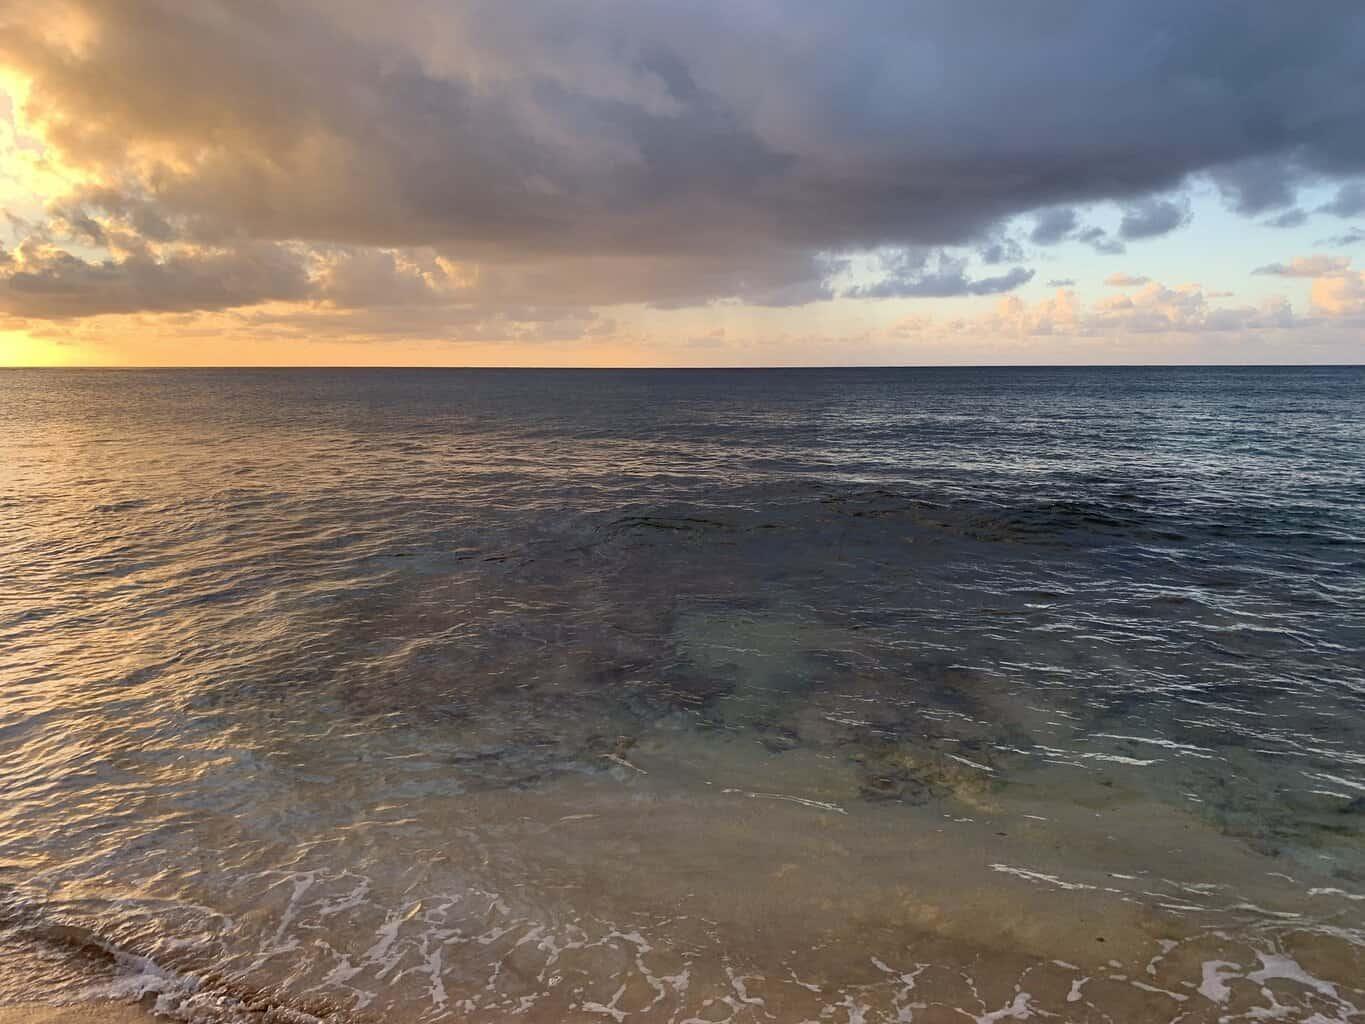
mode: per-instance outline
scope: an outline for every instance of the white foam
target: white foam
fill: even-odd
[[[735,788],[726,788],[721,791],[726,794],[741,794],[749,798],[785,801],[817,809],[835,812],[844,815],[848,813],[845,808],[833,803],[779,793],[756,792]]]
[[[994,774],[994,769],[988,766],[954,754],[949,753],[946,756],[953,760],[973,768],[989,773]]]
[[[1307,891],[1310,897],[1326,895],[1331,895],[1340,896],[1351,901],[1365,901],[1365,894],[1354,894],[1338,888],[1313,888]]]
[[[1033,1016],[1029,992],[1017,992],[1012,1002],[1003,1008],[974,1017],[976,1024],[991,1024],[1004,1019],[1027,1019]]]
[[[1031,882],[1048,884],[1066,890],[1099,890],[1099,886],[1077,882],[1068,882],[1054,875],[1011,866],[999,863],[994,863],[989,866],[995,871],[1015,876]]]
[[[1227,961],[1210,960],[1202,963],[1202,979],[1198,989],[1199,993],[1212,1002],[1222,1003],[1228,1000],[1231,991],[1226,979],[1240,978],[1241,974],[1236,971],[1225,971],[1224,968],[1239,968],[1237,964]]]
[[[1156,746],[1174,751],[1178,753],[1203,759],[1215,759],[1217,753],[1211,749],[1189,744],[1184,744],[1164,738],[1135,736],[1115,734],[1094,733],[1095,738],[1107,738]]]

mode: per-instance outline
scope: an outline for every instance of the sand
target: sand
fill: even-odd
[[[101,1002],[59,1007],[31,1004],[0,1006],[0,1024],[147,1024],[162,1020],[136,1004]]]

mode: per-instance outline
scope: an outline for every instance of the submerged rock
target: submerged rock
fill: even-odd
[[[1005,786],[987,752],[970,748],[959,754],[908,743],[887,743],[868,748],[851,756],[859,768],[859,792],[866,799],[877,801],[894,801],[918,805],[937,799],[952,799],[977,808],[988,807],[991,794]]]

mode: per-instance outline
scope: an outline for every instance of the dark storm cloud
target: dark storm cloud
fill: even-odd
[[[1068,238],[1078,227],[1078,216],[1074,209],[1062,207],[1044,211],[1037,216],[1034,227],[1029,237],[1034,244],[1046,246],[1056,244]]]
[[[17,259],[10,259],[0,277],[0,307],[14,316],[44,319],[61,319],[136,312],[183,312],[253,305],[272,300],[298,300],[308,296],[309,283],[298,256],[285,247],[271,243],[248,243],[238,249],[180,254],[157,260],[140,253],[129,253],[119,260],[87,261],[62,250],[29,241],[20,246]]]
[[[1106,230],[1097,226],[1083,226],[1075,209],[1068,207],[1058,207],[1037,213],[1029,238],[1035,245],[1050,246],[1066,241],[1076,241],[1089,245],[1098,253],[1106,255],[1122,254],[1127,250],[1123,242],[1110,236]],[[1148,203],[1129,204],[1120,227],[1121,233],[1136,229],[1141,231],[1144,225],[1161,223],[1163,209],[1169,201],[1152,200]],[[1141,235],[1125,234],[1125,237],[1145,237]],[[1161,234],[1160,230],[1152,230],[1149,234]],[[1148,209],[1154,203],[1158,209]]]
[[[828,277],[840,254],[907,246],[969,246],[987,262],[1016,260],[1000,240],[1003,220],[1041,209],[1034,244],[1073,238],[1104,252],[1122,251],[1122,241],[1077,223],[1072,206],[1112,200],[1123,204],[1122,240],[1150,238],[1183,224],[1185,205],[1167,196],[1193,173],[1212,172],[1237,208],[1250,215],[1291,205],[1298,178],[1365,174],[1365,8],[1355,0],[1315,2],[1312,17],[1278,0],[1191,4],[1184,0],[1053,0],[1041,3],[776,0],[604,0],[523,5],[489,1],[403,0],[379,6],[354,0],[74,0],[89,33],[73,48],[43,29],[33,8],[0,26],[0,59],[32,78],[31,112],[64,162],[106,181],[104,192],[61,212],[59,229],[93,239],[99,212],[154,243],[182,232],[192,243],[259,257],[246,243],[432,249],[448,260],[476,265],[490,302],[687,304],[730,297],[777,305],[829,297]],[[863,286],[860,294],[955,294],[1008,289],[1031,273],[1019,267],[984,279],[938,272]],[[184,297],[186,271],[157,254],[128,269],[149,309],[177,308],[154,292],[157,275]],[[284,272],[279,289],[227,288],[220,297],[295,291],[293,274],[264,259],[255,270]],[[116,272],[95,263],[96,270],[51,271],[66,285],[109,280]],[[12,309],[26,284],[12,279],[0,289],[0,308]]]
[[[1151,198],[1129,204],[1125,207],[1119,229],[1120,236],[1128,241],[1159,236],[1170,232],[1183,225],[1189,219],[1189,207],[1187,201]]]
[[[845,297],[860,298],[947,297],[996,294],[1009,291],[1032,280],[1034,270],[1017,267],[1004,274],[975,279],[968,274],[967,261],[939,252],[932,265],[929,252],[897,251],[882,255],[884,277],[873,284],[853,286],[842,293]]]
[[[1291,154],[1286,157],[1276,156],[1256,158],[1216,169],[1213,173],[1213,178],[1232,207],[1238,212],[1249,216],[1289,206],[1295,202],[1296,180],[1300,173]]]

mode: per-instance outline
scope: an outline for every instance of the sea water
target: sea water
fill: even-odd
[[[129,998],[193,1022],[534,1022],[1341,1021],[1365,1020],[1365,369],[1043,369],[756,371],[0,371],[0,1004]]]

